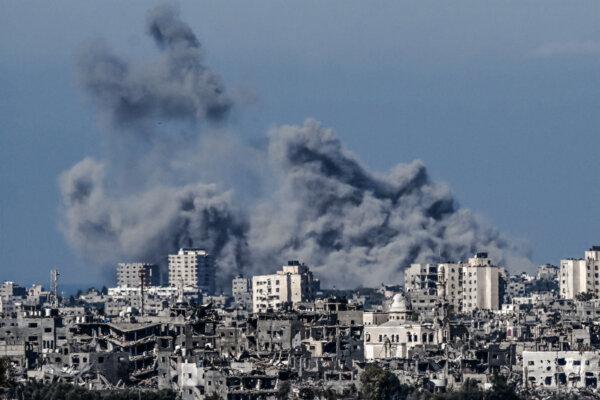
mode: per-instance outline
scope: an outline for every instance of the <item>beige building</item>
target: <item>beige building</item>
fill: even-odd
[[[252,281],[252,297],[253,313],[264,312],[270,309],[275,310],[280,308],[286,304],[295,304],[313,299],[318,285],[318,280],[314,279],[312,273],[307,266],[296,261],[290,261],[287,265],[283,266],[281,270],[271,275],[263,275],[253,276]]]
[[[186,287],[193,287],[199,289],[208,294],[213,294],[215,291],[215,276],[216,272],[215,268],[214,261],[207,251],[199,249],[185,248],[181,248],[177,254],[173,255],[169,255],[169,285],[175,287],[185,286]]]
[[[433,294],[436,298],[449,303],[456,311],[468,313],[476,309],[496,310],[500,308],[499,288],[500,282],[500,268],[492,264],[486,253],[478,253],[464,263],[412,264],[405,272],[405,289],[411,300],[419,299],[419,303],[413,302],[413,310],[421,312],[425,309],[435,309],[438,303],[426,297]],[[422,300],[428,304],[422,305]]]
[[[442,263],[438,265],[437,291],[438,297],[446,301],[458,311],[462,310],[463,290],[463,265],[455,263]]]
[[[364,355],[366,360],[376,360],[396,358],[408,358],[412,349],[419,346],[436,345],[441,344],[442,332],[432,324],[423,324],[412,321],[412,312],[410,302],[400,294],[396,294],[393,298],[387,313],[380,313],[377,323],[364,324]]]
[[[589,293],[600,298],[600,246],[594,246],[584,253],[584,259],[565,259],[561,260],[559,274],[560,296],[565,299],[574,299],[579,293]]]
[[[141,287],[142,277],[144,278],[144,286],[158,286],[160,283],[159,267],[157,265],[142,263],[119,263],[117,267],[117,287]]]
[[[500,268],[491,264],[491,260],[487,257],[487,253],[479,253],[474,257],[469,259],[467,264],[464,264],[462,269],[463,281],[463,289],[462,312],[470,312],[476,309],[493,310],[498,310],[500,305],[499,292],[499,284]]]

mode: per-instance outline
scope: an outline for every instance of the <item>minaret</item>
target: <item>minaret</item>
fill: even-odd
[[[178,282],[178,298],[177,303],[181,304],[184,303],[184,283],[183,278],[180,278]]]
[[[59,306],[58,284],[58,280],[60,275],[59,270],[56,268],[51,270],[51,305],[58,308]]]

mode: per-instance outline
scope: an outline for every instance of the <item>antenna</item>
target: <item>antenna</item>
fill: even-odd
[[[59,278],[60,274],[58,269],[56,268],[51,270],[51,304],[56,307],[60,306],[59,305],[58,283]]]

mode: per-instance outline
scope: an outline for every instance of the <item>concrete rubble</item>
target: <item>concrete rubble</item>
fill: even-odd
[[[10,358],[16,378],[52,382],[67,382],[99,390],[139,387],[173,389],[183,400],[202,399],[215,393],[224,399],[276,399],[284,393],[297,397],[305,390],[331,390],[343,395],[360,391],[360,374],[370,362],[393,372],[401,382],[433,393],[457,390],[468,381],[487,389],[494,374],[502,375],[521,392],[540,398],[557,391],[596,395],[600,392],[600,301],[593,296],[568,299],[558,295],[562,273],[557,267],[543,265],[536,275],[498,273],[498,286],[490,289],[498,299],[463,311],[460,301],[447,295],[453,286],[445,280],[452,264],[411,266],[404,286],[349,290],[327,290],[317,287],[310,275],[308,289],[290,286],[288,296],[305,292],[293,301],[273,301],[280,289],[269,287],[290,276],[279,272],[268,279],[261,275],[261,293],[253,293],[252,279],[239,276],[234,279],[232,294],[206,293],[181,286],[134,288],[117,287],[105,291],[91,290],[71,299],[61,299],[37,286],[27,290],[9,281],[1,287],[0,356]],[[310,272],[295,261],[287,266],[289,274]],[[258,295],[264,305],[254,313],[251,301]],[[457,275],[461,281],[469,277]]]

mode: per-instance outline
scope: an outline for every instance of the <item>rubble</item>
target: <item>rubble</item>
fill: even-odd
[[[361,389],[361,375],[370,364],[391,372],[401,385],[408,385],[423,393],[442,393],[460,390],[471,384],[485,391],[491,387],[495,376],[502,376],[527,398],[544,398],[559,392],[599,397],[600,359],[600,299],[579,297],[571,298],[558,297],[562,272],[553,266],[543,265],[535,276],[524,274],[509,276],[480,253],[466,268],[459,263],[412,265],[405,286],[383,286],[379,289],[335,290],[318,288],[307,266],[294,261],[275,274],[252,279],[238,275],[233,281],[231,294],[204,292],[192,285],[136,287],[132,284],[100,291],[92,289],[70,300],[58,298],[56,286],[48,293],[39,284],[28,290],[9,281],[0,288],[3,307],[0,322],[0,357],[11,360],[14,376],[21,381],[62,382],[102,391],[135,388],[174,390],[184,400],[196,400],[217,396],[224,399],[265,399],[322,397],[335,392],[341,398],[355,398]],[[262,305],[258,309],[251,304],[257,297]],[[288,294],[280,295],[280,280]],[[254,292],[258,281],[261,292]]]

